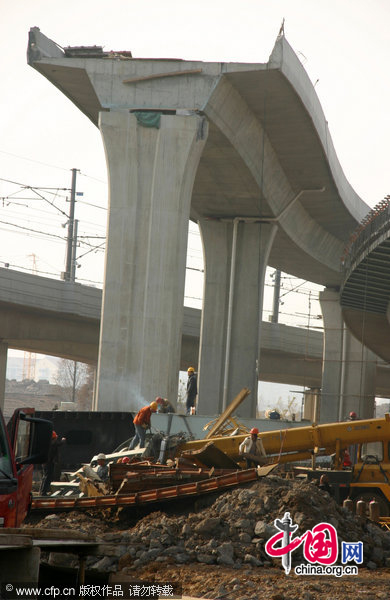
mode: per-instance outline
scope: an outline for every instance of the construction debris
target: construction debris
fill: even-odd
[[[212,477],[199,481],[190,481],[184,484],[165,487],[163,479],[159,487],[126,494],[97,495],[82,497],[41,497],[32,500],[31,510],[47,510],[85,509],[113,508],[123,506],[134,507],[167,501],[182,499],[221,491],[256,480],[260,476],[265,476],[274,465],[267,467],[242,471],[227,470],[228,472],[217,477]],[[265,469],[264,474],[261,469]]]
[[[42,528],[62,526],[66,529],[76,529],[86,533],[95,532],[98,526],[98,542],[106,544],[104,555],[87,559],[87,569],[119,573],[124,576],[134,574],[139,568],[154,562],[165,564],[199,564],[226,566],[238,570],[248,567],[268,568],[273,567],[281,568],[281,559],[271,559],[266,553],[264,547],[267,540],[275,533],[274,520],[281,518],[288,510],[294,523],[299,525],[298,535],[322,522],[331,523],[337,530],[339,542],[363,542],[363,565],[371,569],[390,566],[390,532],[386,532],[367,520],[356,516],[338,505],[330,496],[312,483],[294,481],[271,475],[246,486],[198,500],[190,510],[168,515],[160,511],[154,512],[134,523],[130,514],[125,512],[106,514],[104,518],[74,513],[47,516],[36,525]],[[293,555],[293,562],[302,562],[302,555],[298,549]]]
[[[187,442],[181,435],[173,439],[156,434],[141,456],[120,457],[120,462],[113,454],[107,486],[100,483],[91,465],[76,474],[79,481],[77,495],[64,498],[34,498],[32,508],[54,512],[37,522],[37,527],[61,527],[97,534],[98,555],[87,557],[86,567],[89,573],[107,577],[110,582],[143,579],[189,583],[183,593],[199,593],[206,598],[224,598],[228,600],[270,599],[275,600],[312,600],[333,598],[339,600],[352,597],[350,586],[346,585],[336,594],[321,578],[310,578],[312,585],[305,588],[302,584],[305,579],[294,574],[294,566],[306,562],[303,545],[292,552],[291,574],[286,578],[281,557],[271,558],[266,551],[266,542],[280,530],[274,525],[289,514],[293,525],[298,527],[296,536],[302,536],[321,523],[329,524],[337,533],[339,549],[337,565],[341,564],[341,542],[362,545],[362,559],[358,567],[374,574],[378,570],[390,574],[390,531],[381,528],[364,516],[355,516],[346,508],[342,508],[327,491],[320,489],[317,483],[299,479],[294,480],[273,474],[282,467],[275,462],[256,469],[244,469],[238,453],[237,440],[230,437],[219,437],[199,442]],[[294,458],[312,445],[325,448],[334,442],[335,434],[321,443],[313,425],[298,432],[281,431],[263,434],[271,452],[281,462],[281,453],[294,451]],[[271,572],[279,580],[294,581],[295,593],[289,594],[285,586],[275,586],[284,592],[275,594],[269,586],[264,593],[264,583]],[[48,563],[69,567],[73,558],[66,554],[62,556],[47,557]],[[226,415],[211,426],[211,432],[224,433],[231,415]],[[390,598],[390,576],[386,586],[377,586],[376,598]],[[203,587],[195,585],[201,572],[204,576]],[[345,433],[345,424],[331,425]],[[337,471],[344,477],[352,475],[350,471]],[[310,428],[308,442],[301,437]],[[358,576],[344,579],[358,582]],[[258,584],[263,591],[259,596]]]

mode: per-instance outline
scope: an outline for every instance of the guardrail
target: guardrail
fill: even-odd
[[[351,270],[353,266],[367,249],[378,239],[383,235],[390,231],[390,196],[386,196],[383,200],[378,203],[364,218],[358,228],[353,232],[341,258],[341,263],[343,271],[347,273]]]

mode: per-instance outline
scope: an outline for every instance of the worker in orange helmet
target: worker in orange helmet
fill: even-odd
[[[144,448],[145,444],[146,430],[150,428],[151,424],[151,414],[157,412],[158,406],[156,400],[149,405],[142,408],[140,410],[136,415],[133,420],[135,430],[135,434],[131,441],[129,446],[129,450],[133,449],[139,444],[139,448]]]
[[[175,413],[175,410],[172,404],[165,398],[160,397],[156,397],[156,399],[155,400],[158,406],[158,412],[161,413]]]
[[[253,466],[264,465],[266,461],[266,454],[261,438],[257,436],[259,433],[258,429],[254,427],[249,431],[250,435],[246,437],[239,447],[239,452],[242,457],[246,459],[247,468],[251,468]]]

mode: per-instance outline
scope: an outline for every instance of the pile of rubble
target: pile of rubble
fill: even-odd
[[[273,560],[266,554],[264,546],[267,540],[278,531],[274,526],[274,520],[283,518],[285,512],[289,512],[294,523],[300,525],[295,535],[301,535],[322,521],[335,526],[339,542],[363,542],[364,559],[362,564],[370,569],[390,566],[390,532],[384,532],[379,527],[363,518],[355,516],[337,504],[328,493],[317,488],[313,483],[289,480],[272,475],[251,484],[224,493],[198,499],[190,511],[182,511],[173,515],[155,511],[136,522],[130,513],[126,524],[126,510],[121,512],[120,516],[111,514],[88,515],[74,512],[60,515],[49,515],[35,525],[46,528],[59,527],[75,529],[96,535],[104,545],[104,554],[88,557],[87,569],[127,576],[132,575],[151,563],[157,566],[204,564],[230,568],[239,571],[246,568],[282,567],[280,558]],[[302,562],[302,553],[300,548],[292,554],[293,564]],[[67,566],[74,559],[70,556],[57,556],[56,561],[63,561]]]

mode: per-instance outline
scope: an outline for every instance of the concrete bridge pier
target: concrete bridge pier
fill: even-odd
[[[360,418],[370,418],[374,416],[375,397],[376,355],[360,343],[348,330],[344,324],[338,291],[328,288],[319,294],[324,322],[324,344],[321,401],[319,416],[319,422],[334,422],[343,420],[354,410]]]
[[[249,219],[237,218],[229,221],[201,219],[199,223],[205,255],[205,273],[204,296],[201,328],[198,396],[198,409],[201,414],[220,414],[243,387],[248,387],[252,393],[237,410],[238,415],[244,417],[255,417],[257,404],[258,366],[262,317],[264,278],[270,250],[276,233],[276,226]]]
[[[193,183],[200,156],[207,136],[207,122],[198,116],[155,115],[157,126],[144,127],[129,110],[100,112],[99,126],[103,137],[109,174],[109,214],[104,286],[97,381],[97,410],[137,410],[159,395],[175,400],[177,396],[182,324],[188,226]]]

